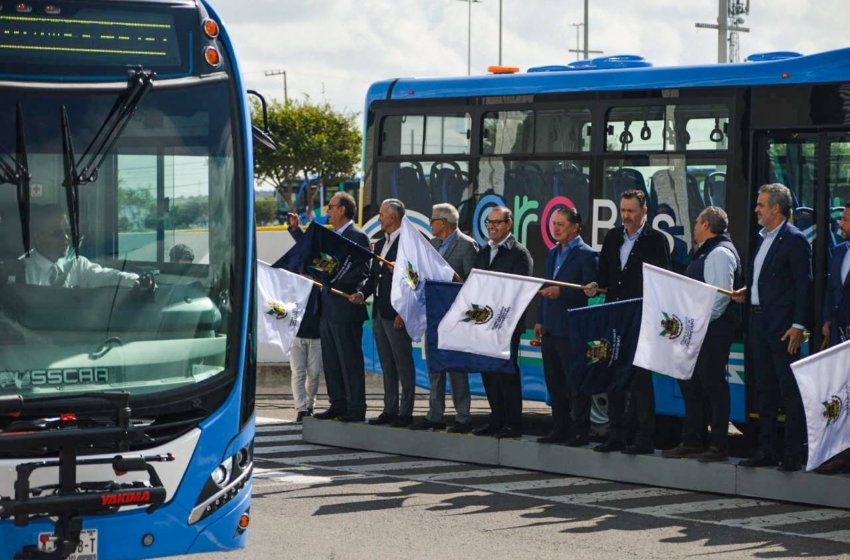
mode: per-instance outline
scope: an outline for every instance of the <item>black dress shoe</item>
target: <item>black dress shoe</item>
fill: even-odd
[[[458,434],[467,434],[472,432],[472,427],[471,423],[456,423],[447,429],[447,433]]]
[[[409,428],[412,430],[418,431],[433,430],[437,431],[446,429],[446,425],[442,423],[438,423],[430,421],[426,418],[410,425]]]
[[[568,434],[565,432],[556,430],[544,436],[537,438],[537,443],[549,444],[558,443],[564,443],[568,441]]]
[[[589,437],[585,436],[575,436],[566,442],[567,447],[583,447],[589,444]]]
[[[620,452],[627,455],[652,455],[655,451],[653,447],[648,445],[630,445]]]
[[[784,459],[779,466],[778,470],[782,472],[796,472],[802,470],[802,461],[800,457],[794,456],[789,456]]]
[[[505,439],[522,438],[522,432],[520,428],[512,427],[505,427],[493,434],[494,437],[498,439]]]
[[[491,436],[502,430],[502,427],[490,424],[488,424],[483,427],[473,430],[472,434],[476,436]]]
[[[737,464],[742,467],[774,467],[778,465],[778,462],[776,458],[765,455],[759,454],[749,459],[742,460]]]
[[[378,417],[370,419],[366,422],[370,425],[379,426],[388,425],[395,420],[396,416],[385,412],[379,415]]]
[[[312,416],[313,414],[313,408],[309,408],[308,407],[306,416]]]
[[[301,423],[305,417],[311,416],[311,414],[308,409],[308,411],[299,411],[297,414],[296,423]]]
[[[329,408],[328,410],[314,415],[314,418],[321,420],[332,420],[338,418],[344,414],[343,412],[334,410]]]
[[[604,453],[620,451],[626,448],[624,444],[620,442],[606,442],[601,444],[600,444],[593,448],[594,451]]]
[[[389,425],[392,427],[397,428],[408,427],[412,425],[413,421],[412,416],[397,416]]]
[[[348,412],[338,417],[338,421],[348,423],[353,422],[363,422],[365,419],[365,414],[358,414]]]

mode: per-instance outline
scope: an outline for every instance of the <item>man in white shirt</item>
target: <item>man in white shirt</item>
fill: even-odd
[[[134,287],[138,282],[138,275],[103,267],[90,261],[85,257],[68,254],[70,243],[67,218],[63,210],[57,205],[32,206],[32,218],[31,222],[33,247],[29,254],[22,257],[26,270],[26,283],[32,285],[72,288],[90,288],[111,286]]]

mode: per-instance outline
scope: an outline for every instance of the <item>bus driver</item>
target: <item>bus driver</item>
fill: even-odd
[[[20,258],[25,261],[26,275],[26,283],[31,285],[91,288],[113,286],[133,287],[138,284],[139,276],[135,274],[102,267],[84,257],[68,253],[69,246],[68,221],[64,211],[57,204],[32,206],[31,221],[33,248],[28,255]]]

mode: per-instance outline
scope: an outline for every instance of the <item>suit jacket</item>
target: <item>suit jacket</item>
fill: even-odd
[[[368,318],[368,313],[365,306],[352,304],[343,297],[332,293],[329,289],[323,289],[320,302],[321,316],[329,322],[365,322]],[[365,262],[351,267],[345,274],[334,283],[332,287],[348,294],[352,294],[361,291],[369,275],[369,264]],[[343,232],[342,236],[368,249],[370,245],[368,236],[352,222],[350,226]],[[290,233],[297,242],[303,234],[301,228],[290,229]]]
[[[533,260],[529,251],[511,235],[499,249],[491,265],[490,262],[490,245],[484,245],[478,252],[473,268],[525,276],[532,276],[533,270]],[[525,328],[524,314],[518,323],[515,336],[524,332]]]
[[[571,249],[556,276],[555,273],[556,262],[560,246],[556,246],[548,252],[545,267],[545,278],[562,282],[585,285],[591,282],[597,277],[599,262],[599,252],[593,249],[580,238],[579,245]],[[567,338],[568,334],[568,310],[587,306],[588,299],[582,290],[561,288],[559,298],[552,300],[542,298],[538,307],[536,322],[543,325],[543,333],[551,336]]]
[[[650,226],[647,221],[641,234],[636,241],[628,258],[625,267],[621,269],[620,258],[620,249],[624,243],[624,226],[618,226],[608,231],[599,256],[599,273],[596,281],[599,287],[607,290],[606,303],[635,298],[643,297],[642,265],[645,263],[670,270],[670,248],[664,235]]]
[[[850,243],[843,242],[832,249],[830,260],[826,293],[823,311],[824,321],[835,321],[838,308],[842,301],[845,289],[850,289],[850,273],[844,283],[841,282],[841,269],[843,261],[850,247]]]
[[[394,320],[397,314],[391,303],[391,294],[393,274],[393,269],[377,259],[372,259],[370,274],[361,291],[365,299],[375,294],[373,305],[373,318],[377,314],[385,319]],[[397,253],[400,236],[397,236],[384,257],[391,262],[396,262]],[[376,254],[380,255],[386,243],[386,236],[376,243],[374,250]]]
[[[806,325],[809,318],[809,303],[813,287],[811,246],[803,233],[794,226],[786,222],[782,225],[765,258],[760,272],[758,286],[759,304],[762,309],[768,337],[778,344],[784,333],[794,324]],[[752,294],[755,258],[764,239],[758,234],[758,242],[747,275],[748,292]]]
[[[451,241],[450,241],[443,257],[447,262],[460,277],[465,280],[468,276],[475,262],[479,249],[478,243],[472,238],[457,230]],[[438,246],[439,239],[435,237],[430,239],[432,246],[436,249]]]

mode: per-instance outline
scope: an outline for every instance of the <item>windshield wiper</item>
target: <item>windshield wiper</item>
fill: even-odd
[[[18,102],[16,114],[16,153],[13,157],[4,147],[0,145],[0,183],[16,185],[18,207],[22,231],[22,239],[26,256],[30,250],[30,229],[29,225],[30,211],[30,185],[31,175],[28,169],[28,160],[24,130],[22,106]]]
[[[74,254],[79,256],[80,235],[79,230],[79,185],[97,181],[99,169],[109,153],[121,136],[134,115],[138,107],[152,88],[156,74],[139,66],[130,72],[126,91],[120,95],[79,161],[75,158],[71,131],[65,105],[61,106],[61,118],[64,170],[64,180],[63,185],[66,190],[66,196]]]

